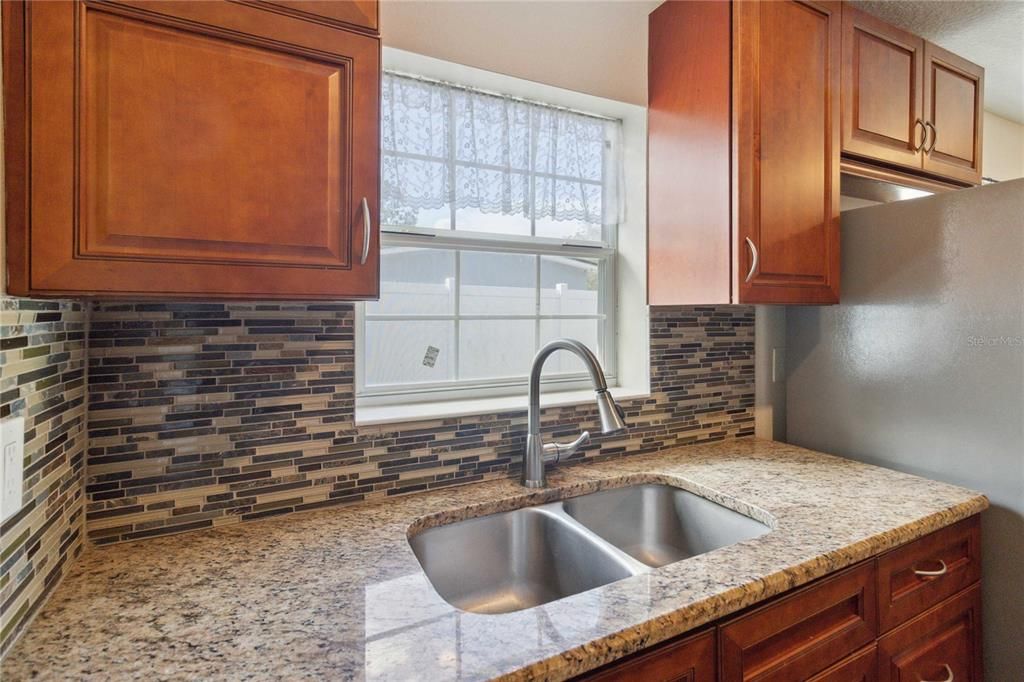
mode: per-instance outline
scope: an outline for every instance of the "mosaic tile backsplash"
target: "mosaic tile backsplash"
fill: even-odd
[[[103,544],[246,521],[273,515],[381,498],[515,474],[525,441],[525,410],[386,426],[354,426],[353,313],[352,304],[95,303],[89,333],[89,441],[87,455],[87,535],[94,543]],[[655,308],[651,312],[651,397],[623,403],[631,429],[624,435],[600,436],[577,457],[608,457],[649,452],[668,446],[754,434],[754,312],[752,307]],[[582,427],[597,431],[596,408],[587,405],[546,410],[542,426],[549,435],[571,435]]]
[[[0,654],[5,653],[28,621],[34,615],[84,546],[83,488],[85,433],[85,311],[80,303],[61,301],[42,301],[0,296],[0,418],[25,417],[25,438],[22,509],[0,524]]]

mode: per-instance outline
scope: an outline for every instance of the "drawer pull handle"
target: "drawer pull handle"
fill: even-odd
[[[943,680],[929,681],[922,678],[921,682],[954,682],[954,674],[952,670],[948,664],[944,664],[943,666],[946,672],[946,676]]]
[[[935,577],[943,575],[948,572],[948,568],[944,561],[939,560],[940,568],[935,570],[926,570],[914,569],[915,575],[922,577]]]

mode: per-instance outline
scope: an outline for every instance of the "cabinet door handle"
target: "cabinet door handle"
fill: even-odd
[[[927,154],[931,154],[934,150],[937,138],[937,131],[934,125],[930,122],[926,122],[925,125],[931,132],[931,143],[927,150]]]
[[[360,263],[361,265],[365,265],[369,254],[371,234],[371,224],[370,213],[367,198],[363,197],[361,204],[363,219],[364,235]]]
[[[914,574],[923,577],[934,577],[943,575],[948,572],[948,568],[944,561],[939,560],[940,568],[935,570],[924,570],[914,569]]]
[[[927,142],[928,132],[924,123],[921,119],[917,119],[914,127],[915,137],[920,127],[920,142],[915,146],[914,151],[917,152],[921,152]]]
[[[933,681],[925,680],[921,677],[921,682],[954,682],[954,674],[952,670],[948,664],[944,664],[943,666],[945,670],[946,676],[943,680],[937,680]]]
[[[748,274],[746,275],[745,282],[749,282],[753,276],[758,267],[759,255],[757,248],[750,238],[746,236],[745,240],[751,252],[752,262]]]

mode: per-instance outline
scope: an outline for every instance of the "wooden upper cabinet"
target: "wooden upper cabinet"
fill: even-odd
[[[5,103],[7,118],[8,221],[10,293],[40,295],[197,296],[221,298],[374,298],[378,291],[378,260],[375,224],[379,199],[379,38],[254,5],[223,2],[4,3]]]
[[[842,80],[843,104],[842,148],[843,152],[919,169],[921,165],[926,132],[923,116],[924,95],[921,75],[924,56],[924,41],[918,37],[847,5],[843,9],[843,76]]]
[[[259,0],[265,5],[278,8],[283,11],[295,13],[307,19],[333,22],[357,28],[364,28],[376,32],[379,28],[379,5],[377,0],[351,0],[345,1],[311,0]]]
[[[839,301],[839,250],[840,72],[841,30],[839,2],[667,2],[652,12],[649,29],[648,299],[651,305],[729,303],[821,304]]]
[[[906,171],[926,174],[966,184],[980,184],[984,69],[918,37],[845,4],[843,8],[842,152],[860,160],[874,161]]]
[[[830,304],[839,301],[840,91],[841,18],[839,2],[738,2],[733,5],[734,55],[733,102],[736,216],[735,220],[736,248],[733,273],[739,303]]]
[[[734,295],[731,274],[733,240],[730,223],[732,202],[730,72],[732,45],[729,2],[670,2],[661,5],[649,16],[648,112],[648,303],[654,305],[732,303]]]
[[[931,43],[924,43],[924,119],[931,134],[923,161],[924,171],[974,184],[981,183],[981,169],[984,69]]]

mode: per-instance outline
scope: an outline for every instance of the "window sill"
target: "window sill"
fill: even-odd
[[[444,401],[395,405],[369,406],[355,406],[355,425],[360,426],[413,422],[516,411],[526,412],[528,398],[524,395],[483,399]],[[589,389],[541,393],[541,408],[581,405],[594,402],[594,392]],[[626,400],[650,397],[649,387],[614,387],[609,389],[616,400]]]

